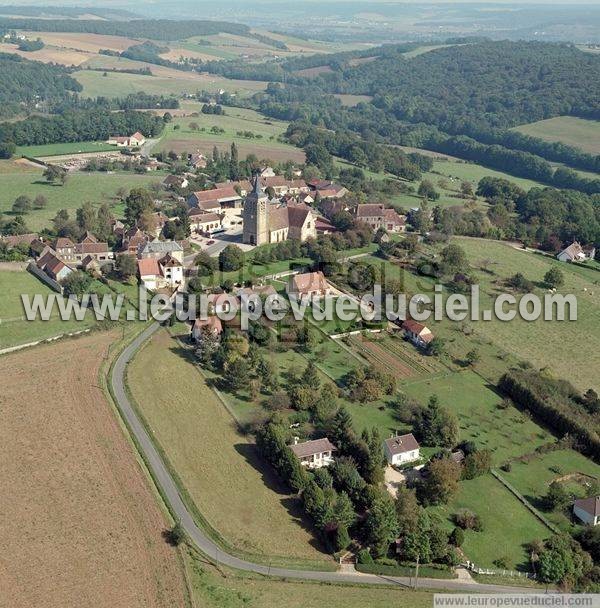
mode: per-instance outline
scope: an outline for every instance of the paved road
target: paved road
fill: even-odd
[[[176,485],[171,475],[127,397],[125,389],[125,373],[127,364],[134,356],[139,347],[159,328],[159,323],[154,323],[138,336],[121,354],[115,362],[110,380],[119,410],[126,421],[138,444],[153,475],[173,513],[180,521],[190,540],[200,551],[228,567],[269,576],[337,583],[356,583],[410,587],[410,579],[405,577],[394,577],[355,573],[307,571],[268,566],[247,561],[224,552],[198,527],[181,498]],[[458,580],[446,580],[422,578],[419,582],[420,587],[431,589],[493,593],[514,593],[533,592],[534,590],[525,588],[463,582]]]

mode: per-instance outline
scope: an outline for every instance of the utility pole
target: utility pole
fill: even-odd
[[[420,556],[418,553],[416,561],[415,574],[414,588],[415,590],[417,589],[418,581],[418,576],[419,566]]]

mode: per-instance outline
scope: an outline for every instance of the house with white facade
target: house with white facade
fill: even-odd
[[[324,297],[334,292],[321,271],[316,272],[305,273],[294,275],[289,281],[286,290],[289,296],[294,296],[299,300],[305,297],[311,299],[315,297]]]
[[[425,348],[434,339],[434,335],[428,327],[418,322],[411,319],[408,319],[403,322],[401,327],[404,333],[404,337],[418,347]]]
[[[140,259],[138,261],[138,275],[141,283],[149,290],[154,291],[165,288],[173,289],[178,287],[182,284],[184,279],[183,270],[183,264],[169,253],[159,259],[151,257]]]
[[[573,504],[573,512],[576,517],[585,524],[593,526],[600,525],[600,496],[586,498],[577,500]]]
[[[575,241],[573,243],[557,254],[557,260],[564,262],[582,262],[588,260],[594,260],[596,251],[594,247],[583,247],[579,242]]]
[[[296,437],[294,443],[289,447],[300,461],[301,465],[310,469],[315,469],[329,466],[333,461],[333,453],[338,449],[326,438],[318,439],[300,443]]]
[[[404,435],[392,437],[384,441],[384,452],[388,463],[392,466],[397,466],[420,460],[420,446],[413,434],[409,433]]]

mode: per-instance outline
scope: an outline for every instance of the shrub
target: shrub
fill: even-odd
[[[465,530],[483,531],[483,526],[480,517],[475,513],[467,509],[463,509],[454,514],[454,521],[456,525]]]
[[[357,554],[357,560],[359,564],[372,564],[374,561],[368,549],[361,549]]]

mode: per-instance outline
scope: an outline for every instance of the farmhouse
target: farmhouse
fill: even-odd
[[[114,254],[106,242],[100,242],[93,234],[88,231],[79,243],[74,243],[69,237],[60,237],[55,240],[54,248],[59,257],[67,262],[81,265],[82,261],[89,256],[97,261],[100,265],[114,259]]]
[[[276,175],[275,172],[272,167],[268,166],[266,166],[259,169],[259,176],[262,178],[274,177]]]
[[[395,210],[390,208],[386,209],[383,204],[361,204],[356,207],[356,219],[367,224],[374,230],[382,228],[389,232],[404,232],[406,228],[406,217],[398,214]]]
[[[65,278],[74,271],[65,261],[61,259],[55,250],[48,246],[42,250],[42,251],[36,263],[37,268],[38,268],[52,279],[59,282],[65,279]]]
[[[595,526],[600,524],[600,496],[586,498],[577,500],[573,504],[573,512],[575,516],[585,524]]]
[[[206,168],[207,164],[207,157],[200,153],[189,154],[188,161],[190,166],[196,169],[202,169]]]
[[[384,441],[384,452],[388,463],[393,466],[400,465],[419,460],[420,456],[420,448],[419,444],[412,433],[403,435],[392,437]]]
[[[122,241],[121,252],[133,255],[137,255],[139,250],[152,238],[137,226],[133,226],[124,232],[122,236]]]
[[[143,134],[138,131],[130,136],[110,136],[106,143],[110,145],[115,145],[118,147],[137,147],[142,145],[147,141]]]
[[[306,183],[309,189],[314,195],[318,194],[323,199],[339,199],[344,197],[349,192],[346,188],[333,182],[326,180],[315,179]]]
[[[35,243],[41,244],[42,242],[38,234],[36,233],[28,233],[26,234],[18,235],[14,235],[0,236],[0,242],[5,243],[9,249],[18,246],[25,245],[31,248]]]
[[[564,262],[577,262],[589,260],[594,260],[596,251],[594,247],[582,247],[580,243],[575,240],[573,243],[563,250],[557,255],[558,260]]]
[[[434,338],[434,336],[430,329],[418,322],[411,319],[408,319],[402,323],[401,327],[404,333],[404,337],[410,341],[416,346],[423,348],[427,346]]]
[[[304,204],[292,205],[278,205],[270,203],[260,184],[260,180],[256,177],[252,192],[246,197],[243,212],[243,242],[252,245],[258,245],[283,241],[292,238],[303,241],[309,238],[316,238],[316,216],[310,207]]]
[[[183,267],[181,262],[168,253],[159,259],[151,257],[145,258],[138,260],[138,273],[141,283],[149,290],[153,291],[164,288],[174,288],[180,285],[183,281]]]
[[[306,298],[311,299],[315,297],[324,297],[333,291],[321,271],[316,272],[306,273],[294,275],[289,281],[286,290],[289,295],[293,295],[298,299]]]
[[[294,438],[294,444],[289,447],[300,461],[301,465],[310,469],[315,469],[325,467],[333,463],[333,452],[338,449],[326,438],[299,443],[298,438]]]

